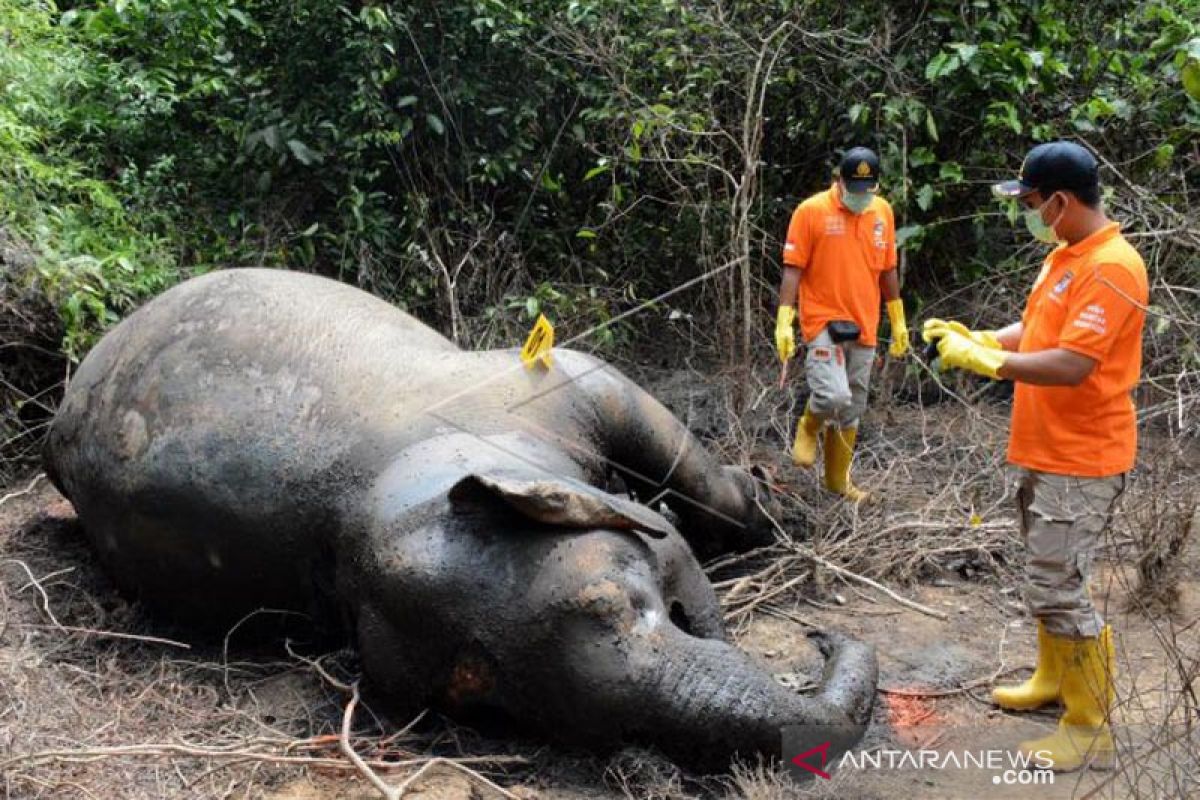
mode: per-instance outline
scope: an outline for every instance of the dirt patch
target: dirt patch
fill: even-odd
[[[43,481],[0,505],[0,782],[8,797],[72,796],[114,798],[205,797],[354,798],[378,796],[350,767],[336,741],[347,697],[311,665],[320,652],[255,642],[241,629],[221,641],[191,644],[188,632],[162,626],[122,599],[96,566],[75,525],[71,506]],[[998,712],[987,699],[992,680],[1018,680],[1033,666],[1035,635],[1015,589],[1019,548],[998,480],[980,478],[969,491],[955,490],[945,479],[915,481],[923,459],[927,475],[942,457],[955,469],[988,463],[986,434],[962,444],[961,432],[991,429],[941,408],[891,436],[868,432],[858,473],[869,487],[896,486],[883,509],[856,511],[821,494],[814,471],[795,470],[778,456],[783,436],[755,433],[763,460],[773,460],[795,534],[824,557],[876,579],[946,619],[920,614],[864,584],[796,561],[795,571],[748,583],[733,597],[735,581],[721,584],[737,642],[785,684],[803,692],[821,678],[822,659],[805,634],[815,628],[840,630],[877,644],[882,686],[875,721],[863,745],[868,752],[1004,750],[1054,727],[1056,711],[1021,715]],[[777,770],[746,767],[723,779],[688,775],[654,754],[632,749],[603,758],[518,740],[492,739],[433,715],[400,735],[410,720],[389,720],[367,702],[356,712],[351,743],[391,784],[400,784],[433,757],[450,757],[518,797],[581,800],[623,797],[888,797],[953,798],[1190,796],[1198,749],[1185,740],[1163,744],[1171,725],[1196,719],[1196,666],[1200,661],[1200,575],[1194,545],[1180,564],[1181,600],[1174,617],[1147,617],[1135,612],[1138,575],[1119,521],[1093,591],[1114,628],[1118,654],[1118,720],[1124,733],[1122,770],[1060,778],[1053,786],[999,785],[989,769],[842,768],[831,780],[794,786]],[[438,768],[414,783],[409,797],[490,797],[487,785],[461,770]],[[335,652],[316,661],[333,679],[352,680],[359,670],[352,654]],[[740,563],[738,575],[753,576],[771,568],[770,559]],[[756,599],[796,576],[805,579],[761,602]],[[725,433],[717,448],[737,448],[736,433]],[[871,420],[876,432],[892,408]],[[1157,760],[1144,754],[1159,744],[1164,746]],[[27,482],[0,492],[1,496],[26,489]]]

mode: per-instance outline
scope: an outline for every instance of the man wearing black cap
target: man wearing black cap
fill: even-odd
[[[815,462],[818,437],[828,422],[824,440],[825,487],[856,503],[867,499],[867,494],[853,485],[849,475],[859,418],[865,410],[870,373],[874,359],[881,295],[885,298],[892,329],[891,356],[900,358],[908,351],[909,338],[896,270],[897,260],[893,212],[888,202],[878,195],[880,164],[876,154],[863,146],[846,151],[833,186],[804,200],[792,214],[783,254],[783,270],[775,335],[779,356],[784,363],[794,355],[796,347],[793,328],[798,304],[801,331],[807,347],[805,369],[811,396],[797,428],[792,454],[795,464],[807,467]]]
[[[941,364],[1015,382],[1008,460],[1013,466],[1013,485],[1026,552],[1026,600],[1038,624],[1038,658],[1034,675],[1022,685],[995,687],[993,701],[1007,710],[1029,710],[1059,701],[1065,708],[1057,731],[1046,738],[1021,743],[1023,751],[1048,754],[1055,770],[1070,771],[1089,764],[1104,768],[1113,762],[1114,745],[1108,719],[1114,694],[1114,651],[1111,629],[1095,610],[1088,588],[1092,557],[1136,454],[1136,418],[1131,393],[1140,376],[1142,330],[1149,286],[1143,261],[1102,210],[1096,158],[1078,144],[1062,141],[1038,145],[1026,157],[1018,179],[995,185],[995,194],[1021,202],[1029,231],[1036,239],[1059,246],[1049,254],[1029,296],[1022,320],[998,331],[969,331],[962,323],[930,320],[922,327],[925,341],[937,341]]]

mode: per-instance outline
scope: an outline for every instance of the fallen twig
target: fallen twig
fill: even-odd
[[[798,554],[827,569],[842,577],[857,581],[878,590],[903,606],[943,621],[949,619],[946,614],[906,598],[877,582],[839,566],[825,559],[798,543],[791,541],[789,546]],[[782,527],[759,502],[759,508],[785,540],[789,538],[786,532]]]
[[[1027,668],[1019,665],[1000,672],[996,672],[989,676],[976,679],[954,688],[943,690],[902,689],[885,687],[878,687],[877,691],[884,694],[909,697],[926,698],[952,696],[969,692],[974,689],[991,684],[998,678]]]
[[[401,790],[390,786],[380,778],[378,774],[357,754],[350,741],[350,734],[354,711],[360,699],[359,682],[355,681],[349,686],[352,695],[345,708],[339,740],[339,749],[350,761],[359,773],[388,800],[398,800],[401,796]],[[421,767],[422,771],[428,764]]]
[[[21,568],[29,578],[29,583],[22,587],[18,592],[29,586],[33,586],[41,596],[43,611],[56,628],[63,629],[50,607],[49,599],[41,581],[56,574],[61,574],[61,571],[49,574],[40,579],[33,574],[32,570],[25,562],[18,559],[2,559],[0,564],[14,564]]]
[[[462,772],[472,779],[509,800],[521,800],[518,796],[508,791],[481,775],[477,772],[466,767],[461,761],[442,758],[434,758],[424,765],[415,773],[409,777],[397,787],[398,791],[397,798],[402,798],[422,774],[431,770],[435,766],[444,765]]]
[[[64,625],[47,625],[31,623],[18,623],[19,628],[48,629],[103,638],[110,638],[170,646],[182,649],[192,649],[191,644],[167,638],[161,637],[95,629],[85,627]]]
[[[243,749],[216,748],[181,744],[161,743],[89,748],[48,750],[16,756],[0,762],[0,772],[6,772],[20,766],[30,766],[48,762],[83,763],[111,757],[190,757],[205,759],[237,759],[338,769],[356,769],[353,765],[340,758],[293,756]],[[421,766],[434,759],[425,757],[395,761],[368,760],[364,762],[374,769],[386,771]],[[516,756],[481,756],[460,758],[456,761],[463,763],[496,764],[504,763],[519,764],[526,763],[526,759]]]
[[[287,653],[292,657],[304,663],[317,672],[319,676],[336,689],[343,692],[348,693],[356,692],[357,681],[354,685],[337,680],[326,670],[321,665],[317,660],[308,658],[297,653],[292,649],[290,639],[285,639],[284,646]]]
[[[31,493],[39,482],[46,477],[45,473],[40,473],[35,476],[24,490],[10,493],[0,497],[0,506],[8,501]]]

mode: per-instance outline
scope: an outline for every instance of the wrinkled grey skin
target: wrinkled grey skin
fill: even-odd
[[[841,725],[867,719],[877,672],[872,648],[832,634],[818,639],[828,663],[822,689],[807,698],[786,690],[729,643],[715,595],[693,554],[745,549],[772,541],[747,474],[719,466],[665,408],[612,368],[586,354],[555,350],[552,369],[523,369],[515,350],[466,352],[407,315],[357,289],[314,276],[267,270],[230,270],[191,279],[147,304],[105,336],[79,367],[52,426],[46,451],[47,472],[72,503],[104,566],[126,592],[179,619],[225,626],[256,608],[293,609],[340,628],[355,641],[372,682],[400,713],[432,705],[455,714],[490,708],[554,740],[606,746],[629,740],[657,746],[681,760],[719,769],[733,754],[778,754],[781,724]],[[601,489],[614,471],[647,500],[665,489],[682,533],[651,509]]]

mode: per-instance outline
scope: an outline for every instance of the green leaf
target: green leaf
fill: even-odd
[[[935,142],[939,140],[937,128],[931,111],[926,111],[925,121],[926,129],[929,135]]]
[[[413,95],[408,95],[400,98],[397,102],[396,107],[399,109],[414,105],[418,102],[418,98]]]
[[[576,232],[576,238],[587,239],[595,239],[599,235],[594,230],[583,228]]]
[[[588,171],[584,176],[583,181],[586,182],[609,171],[610,167],[608,163],[602,160],[599,164]]]
[[[927,65],[925,71],[925,78],[930,81],[935,80],[939,77],[949,56],[945,53],[938,53]]]
[[[234,19],[244,28],[251,28],[251,23],[250,18],[242,11],[236,8],[231,7],[227,9],[228,15]]]
[[[319,153],[311,149],[302,142],[296,139],[289,139],[287,142],[287,147],[298,161],[306,166],[315,163],[321,163],[323,158]]]
[[[939,168],[939,178],[945,181],[953,183],[961,183],[963,179],[963,170],[961,165],[956,162],[943,162]]]
[[[937,156],[928,147],[919,147],[910,151],[908,155],[909,165],[914,168],[923,166],[937,162]]]
[[[1156,168],[1161,169],[1165,169],[1169,167],[1173,159],[1175,152],[1175,146],[1169,143],[1164,143],[1155,149],[1153,161]]]
[[[926,67],[925,76],[927,80],[934,81],[952,73],[961,67],[962,63],[960,57],[956,54],[950,54],[942,52],[935,56]]]
[[[932,185],[925,184],[917,191],[916,201],[919,208],[923,211],[927,211],[932,205],[936,195],[936,191]]]
[[[896,232],[896,243],[898,248],[903,248],[911,239],[915,245],[924,231],[924,226],[916,224],[902,226]]]
[[[975,45],[960,43],[956,43],[951,45],[957,54],[961,62],[965,64],[971,61],[979,51],[979,46]]]
[[[1170,317],[1166,314],[1164,309],[1155,305],[1151,305],[1148,309],[1153,316],[1154,320],[1154,331],[1156,335],[1162,335],[1169,329],[1171,322]]]
[[[426,121],[429,128],[437,135],[443,135],[445,131],[445,126],[442,120],[437,116],[433,114],[426,114]]]
[[[1194,101],[1200,101],[1200,58],[1190,58],[1181,70],[1181,81],[1187,95]]]

